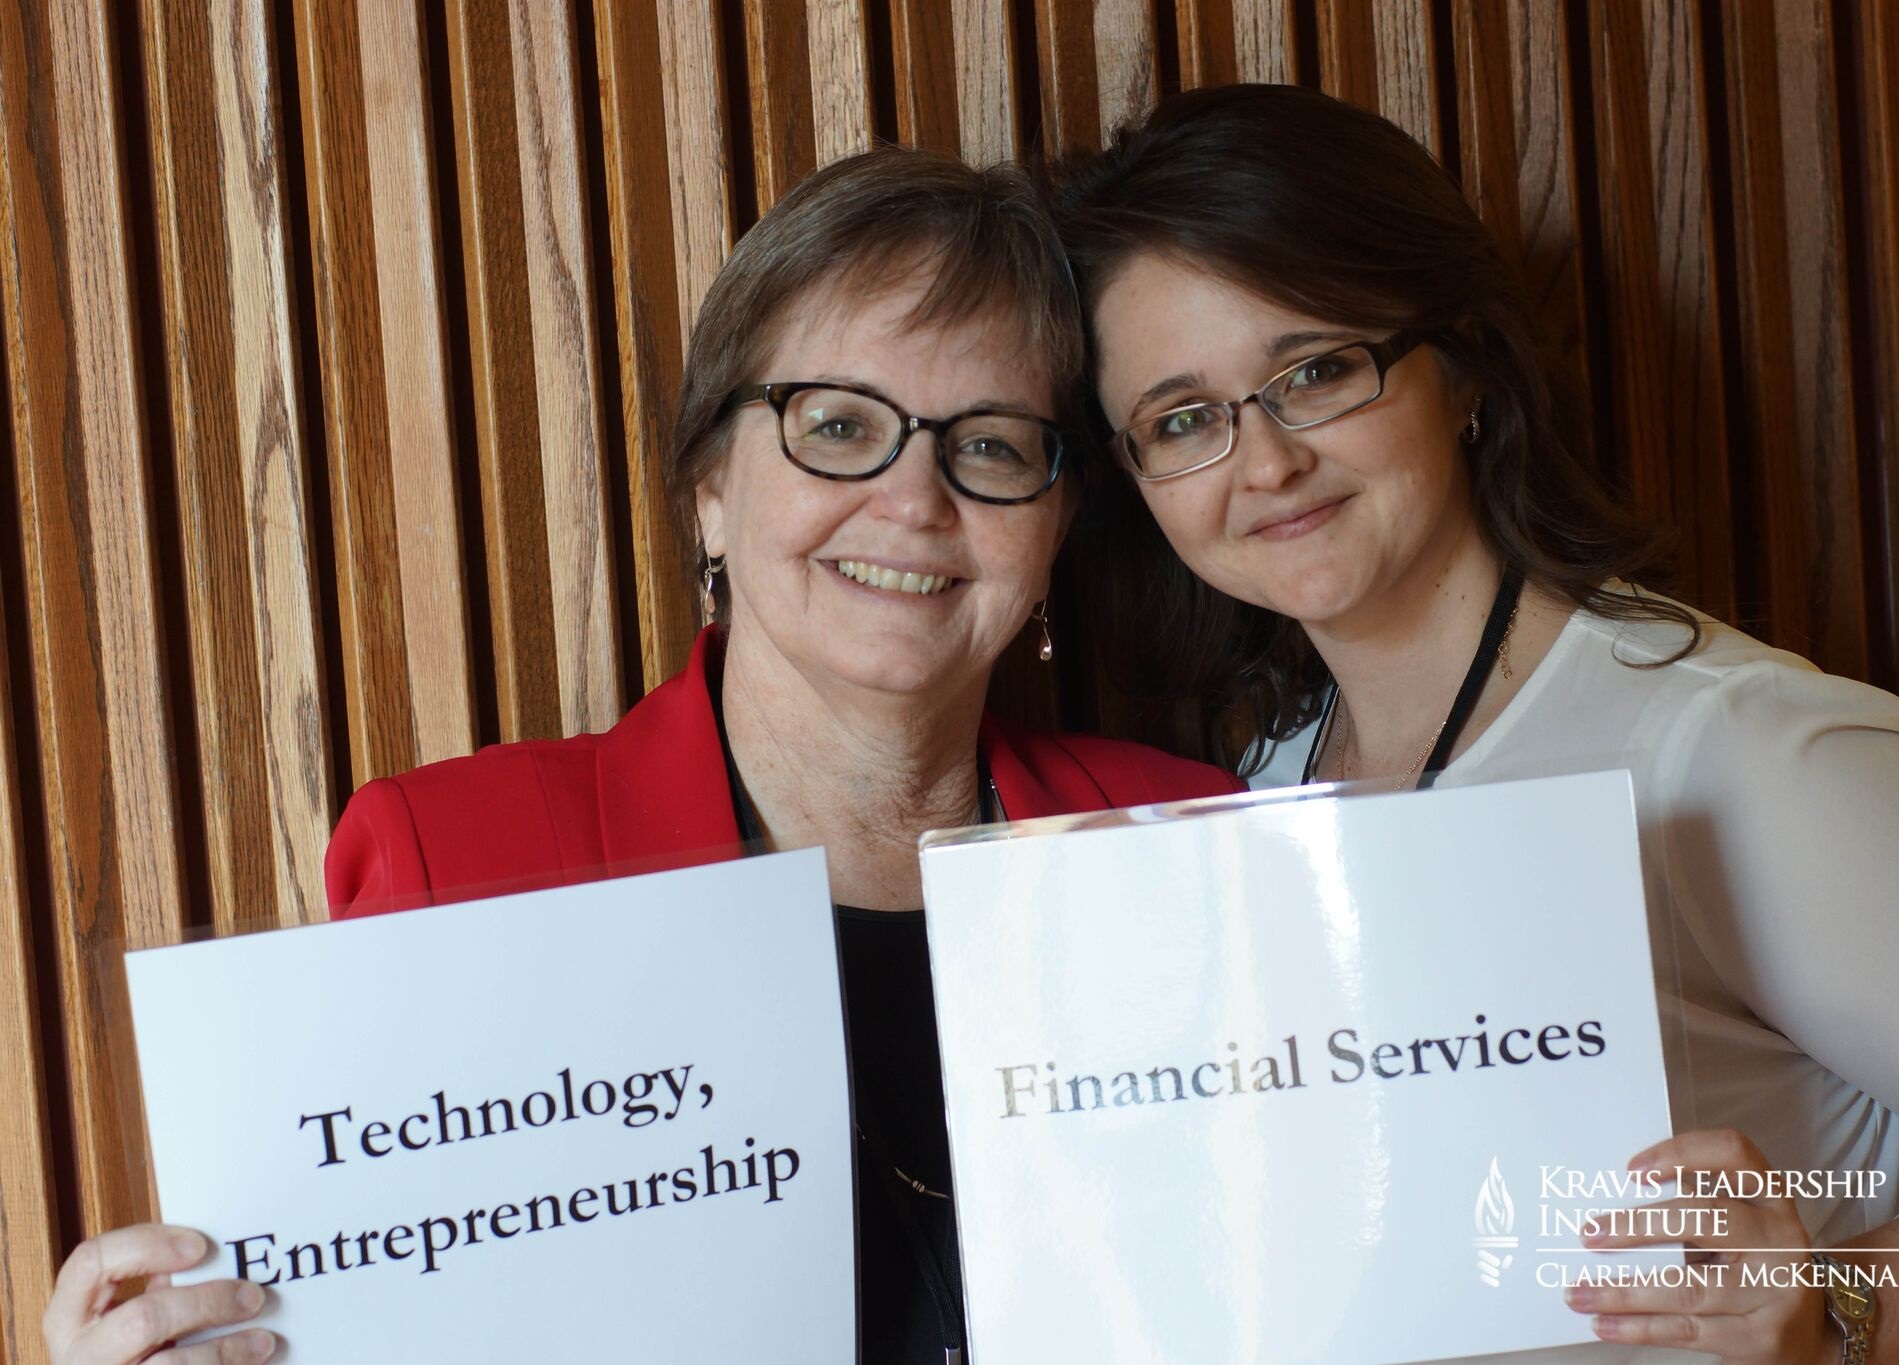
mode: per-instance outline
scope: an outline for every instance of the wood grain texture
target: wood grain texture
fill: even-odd
[[[1829,11],[1822,0],[1790,0],[1771,8],[1730,0],[1723,6],[1742,335],[1742,392],[1749,420],[1742,448],[1751,466],[1764,581],[1758,584],[1770,641],[1807,655],[1829,671],[1862,675],[1867,660],[1857,460],[1853,459],[1853,395],[1847,351],[1840,138],[1835,110]]]
[[[1374,110],[1401,126],[1436,156],[1442,151],[1442,134],[1435,75],[1436,55],[1429,0],[1317,0],[1316,12],[1322,88],[1335,96]]]
[[[814,142],[812,89],[818,40],[807,41],[807,0],[746,0],[744,10],[752,140],[758,211],[765,211],[819,161]]]
[[[29,783],[38,788],[39,773],[22,770],[15,747],[12,649],[28,649],[34,641],[8,638],[29,625],[0,614],[0,1012],[0,1042],[19,1063],[0,1076],[0,1271],[0,1360],[47,1365],[40,1323],[63,1247],[53,1140],[48,1124],[49,1088],[63,1085],[64,1075],[51,1074],[40,1023],[40,996],[57,997],[58,980],[43,980],[35,953],[36,921],[45,926],[28,879],[29,836],[21,809]],[[49,425],[55,432],[63,414],[47,405],[64,386],[67,360],[55,262],[58,204],[42,199],[39,171],[53,171],[33,151],[48,136],[50,81],[44,66],[44,12],[38,7],[13,0],[0,5],[0,338],[8,422],[0,454],[16,471],[23,466],[15,447]],[[23,726],[31,729],[36,696],[17,698]],[[37,845],[45,831],[29,831]]]
[[[816,163],[821,165],[870,147],[872,140],[872,89],[866,0],[807,0],[807,39]]]
[[[1101,145],[1109,141],[1118,127],[1140,119],[1158,100],[1160,76],[1154,0],[1098,0],[1093,7],[1093,44],[1099,107],[1096,130]]]
[[[61,1251],[39,1011],[40,989],[33,948],[34,930],[21,808],[21,780],[14,737],[7,621],[0,619],[0,1052],[9,1062],[0,1072],[0,1361],[40,1365],[47,1359],[39,1326]],[[7,195],[0,193],[0,233],[6,230]],[[10,66],[0,60],[0,77],[12,77]],[[0,93],[0,119],[5,117],[6,96]]]
[[[376,0],[358,5],[359,56],[370,198],[355,211],[370,218],[375,256],[374,291],[386,402],[384,411],[403,611],[403,636],[418,763],[467,754],[476,742],[457,476],[443,311],[440,240],[434,198],[433,156],[418,0]]]
[[[655,14],[639,6],[595,5],[605,178],[621,373],[620,388],[627,448],[632,558],[644,687],[650,689],[685,665],[696,623],[694,597],[666,503],[663,476],[667,415],[680,378],[682,333],[674,243],[671,179],[665,142],[652,134],[666,123]]]
[[[1099,148],[1102,122],[1095,45],[1095,24],[1098,16],[1089,0],[1034,0],[1043,144],[1051,154],[1061,155]]]
[[[1291,0],[1232,0],[1235,79],[1240,81],[1268,83],[1296,83],[1306,79],[1306,74],[1299,69],[1297,58],[1297,12]]]
[[[1629,364],[1636,349],[1651,350],[1655,369],[1666,381],[1656,422],[1664,443],[1653,457],[1667,466],[1673,523],[1683,533],[1679,567],[1683,592],[1700,607],[1731,619],[1735,612],[1733,512],[1728,463],[1730,448],[1713,225],[1707,114],[1706,56],[1693,15],[1666,0],[1644,0],[1647,137],[1656,277],[1652,299],[1634,301],[1644,312],[1630,318],[1617,349],[1617,364]]]
[[[1614,420],[1602,440],[1623,489],[1638,511],[1658,522],[1669,522],[1676,512],[1671,453],[1665,432],[1675,385],[1658,313],[1660,279],[1655,240],[1656,190],[1649,151],[1645,51],[1640,0],[1598,0],[1591,13],[1602,240],[1609,331],[1616,337],[1608,380]]]
[[[302,437],[283,220],[285,196],[273,26],[262,0],[155,0],[142,11],[174,464],[184,553],[185,590],[212,925],[224,932],[259,923],[289,925],[325,917],[320,857],[334,809],[323,693],[307,451]]]
[[[500,4],[452,0],[447,9],[449,83],[459,195],[469,360],[483,517],[493,671],[500,738],[547,737],[561,733],[562,705],[543,473],[539,373],[529,341],[533,334],[521,156],[509,10]]]
[[[102,961],[114,941],[137,947],[176,940],[184,927],[183,884],[154,557],[150,462],[125,226],[123,116],[114,75],[118,57],[104,4],[76,2],[52,7],[7,4],[0,19],[0,86],[5,89],[0,161],[6,255],[0,281],[25,577],[26,633],[34,681],[40,771],[22,777],[37,782],[51,905],[47,908],[58,966],[77,1195],[85,1233],[134,1220],[148,1212],[139,1115],[119,1110],[125,1055],[109,1035]]]
[[[354,5],[295,0],[294,17],[314,295],[314,317],[320,362],[325,455],[329,471],[333,566],[348,720],[350,769],[355,784],[406,770],[421,762],[410,684],[389,422],[373,216],[359,36]]]
[[[679,307],[682,340],[689,334],[703,297],[734,242],[730,147],[726,131],[722,51],[725,38],[713,0],[658,0],[658,44],[667,57],[661,63]]]
[[[985,167],[1020,155],[1015,79],[1018,60],[1008,0],[950,0],[954,46],[957,100],[960,124],[960,155],[973,165]]]
[[[1378,110],[1380,103],[1378,49],[1378,35],[1372,0],[1316,0],[1314,13],[1320,62],[1320,85],[1329,94],[1365,108]]]
[[[513,0],[510,8],[532,341],[540,400],[540,447],[554,617],[562,734],[604,731],[624,712],[613,569],[614,549],[606,502],[599,350],[592,307],[591,244],[579,177],[581,155],[573,7],[536,0]]]
[[[1176,26],[1180,80],[1183,90],[1230,84],[1239,79],[1236,57],[1234,0],[1176,0]]]
[[[1431,13],[1431,0],[1372,0],[1374,31],[1377,54],[1378,109],[1383,115],[1405,129],[1435,156],[1443,155],[1443,134],[1436,77],[1437,46]]]
[[[1862,397],[1871,409],[1861,416],[1868,436],[1862,466],[1868,508],[1865,580],[1868,590],[1869,678],[1882,687],[1899,692],[1899,467],[1899,294],[1899,10],[1888,3],[1861,4],[1852,45],[1859,55],[1863,108],[1857,121],[1861,134],[1859,161],[1865,189],[1861,238],[1868,245],[1859,285],[1868,295],[1867,334],[1855,338],[1855,347],[1867,347],[1871,381]]]
[[[1523,256],[1518,184],[1519,160],[1511,75],[1513,70],[1509,0],[1457,0],[1452,9],[1454,60],[1459,101],[1460,170],[1465,194],[1497,238],[1507,258],[1520,265]]]
[[[1587,380],[1588,372],[1583,301],[1582,231],[1579,219],[1577,174],[1578,98],[1587,110],[1588,91],[1579,94],[1572,89],[1570,51],[1562,12],[1541,0],[1508,0],[1508,31],[1517,213],[1515,237],[1535,313],[1546,335]]]
[[[950,152],[961,150],[961,124],[958,112],[958,81],[948,78],[956,60],[951,11],[938,0],[889,0],[897,141],[903,144]]]

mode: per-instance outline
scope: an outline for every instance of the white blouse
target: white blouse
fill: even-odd
[[[1440,787],[1612,768],[1633,773],[1658,983],[1676,1129],[1732,1127],[1750,1136],[1776,1169],[1886,1171],[1890,1178],[1876,1201],[1803,1200],[1799,1211],[1817,1248],[1844,1241],[1899,1215],[1899,825],[1899,697],[1837,676],[1711,620],[1694,654],[1653,668],[1683,644],[1683,628],[1663,623],[1622,623],[1578,611],[1499,719],[1439,775]],[[1701,1354],[1597,1345],[1482,1358],[1482,1365],[1608,1365],[1713,1360]],[[1304,733],[1278,746],[1254,786],[1297,782],[1311,742]]]

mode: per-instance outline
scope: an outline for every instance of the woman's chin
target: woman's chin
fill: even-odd
[[[964,657],[951,655],[941,647],[941,641],[909,640],[886,635],[850,648],[841,640],[837,648],[827,649],[816,662],[839,683],[864,690],[908,697],[925,704],[936,697],[946,701],[959,694],[977,672],[988,671]]]
[[[1330,576],[1315,574],[1302,576],[1292,581],[1266,581],[1256,577],[1236,579],[1227,584],[1214,584],[1228,595],[1261,609],[1286,617],[1303,625],[1320,625],[1348,614],[1362,601],[1363,594],[1358,584],[1334,580]]]

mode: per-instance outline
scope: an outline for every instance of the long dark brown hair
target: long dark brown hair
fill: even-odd
[[[1482,393],[1480,442],[1468,449],[1476,519],[1490,548],[1531,583],[1604,617],[1675,622],[1687,628],[1686,654],[1700,638],[1694,613],[1668,601],[1604,590],[1605,581],[1656,572],[1663,538],[1611,501],[1586,461],[1590,440],[1585,406],[1567,369],[1535,335],[1523,285],[1453,179],[1405,132],[1377,116],[1314,91],[1292,86],[1243,85],[1196,91],[1165,101],[1143,122],[1123,128],[1106,151],[1053,166],[1048,189],[1081,293],[1090,311],[1118,270],[1139,254],[1159,254],[1214,274],[1271,302],[1318,318],[1375,331],[1422,329],[1452,374]],[[1135,696],[1203,702],[1211,753],[1230,768],[1242,766],[1248,745],[1287,738],[1314,717],[1331,679],[1297,622],[1228,597],[1199,580],[1172,551],[1128,479],[1097,481],[1075,532],[1093,635],[1112,676]]]

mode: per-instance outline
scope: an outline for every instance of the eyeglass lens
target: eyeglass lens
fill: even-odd
[[[1311,359],[1277,378],[1260,393],[1261,404],[1285,427],[1311,426],[1369,403],[1381,393],[1381,374],[1368,348],[1354,346]],[[1143,473],[1153,475],[1182,471],[1220,456],[1231,444],[1234,416],[1222,403],[1182,407],[1138,423],[1125,432],[1129,453]]]
[[[795,462],[810,472],[837,477],[861,477],[876,471],[899,445],[904,433],[904,419],[888,405],[872,397],[845,390],[814,388],[795,392],[782,410],[781,427],[785,448]],[[1057,450],[1055,435],[1038,420],[1001,414],[970,414],[959,418],[941,438],[952,485],[968,493],[989,498],[1020,498],[1034,495],[1047,486]]]

